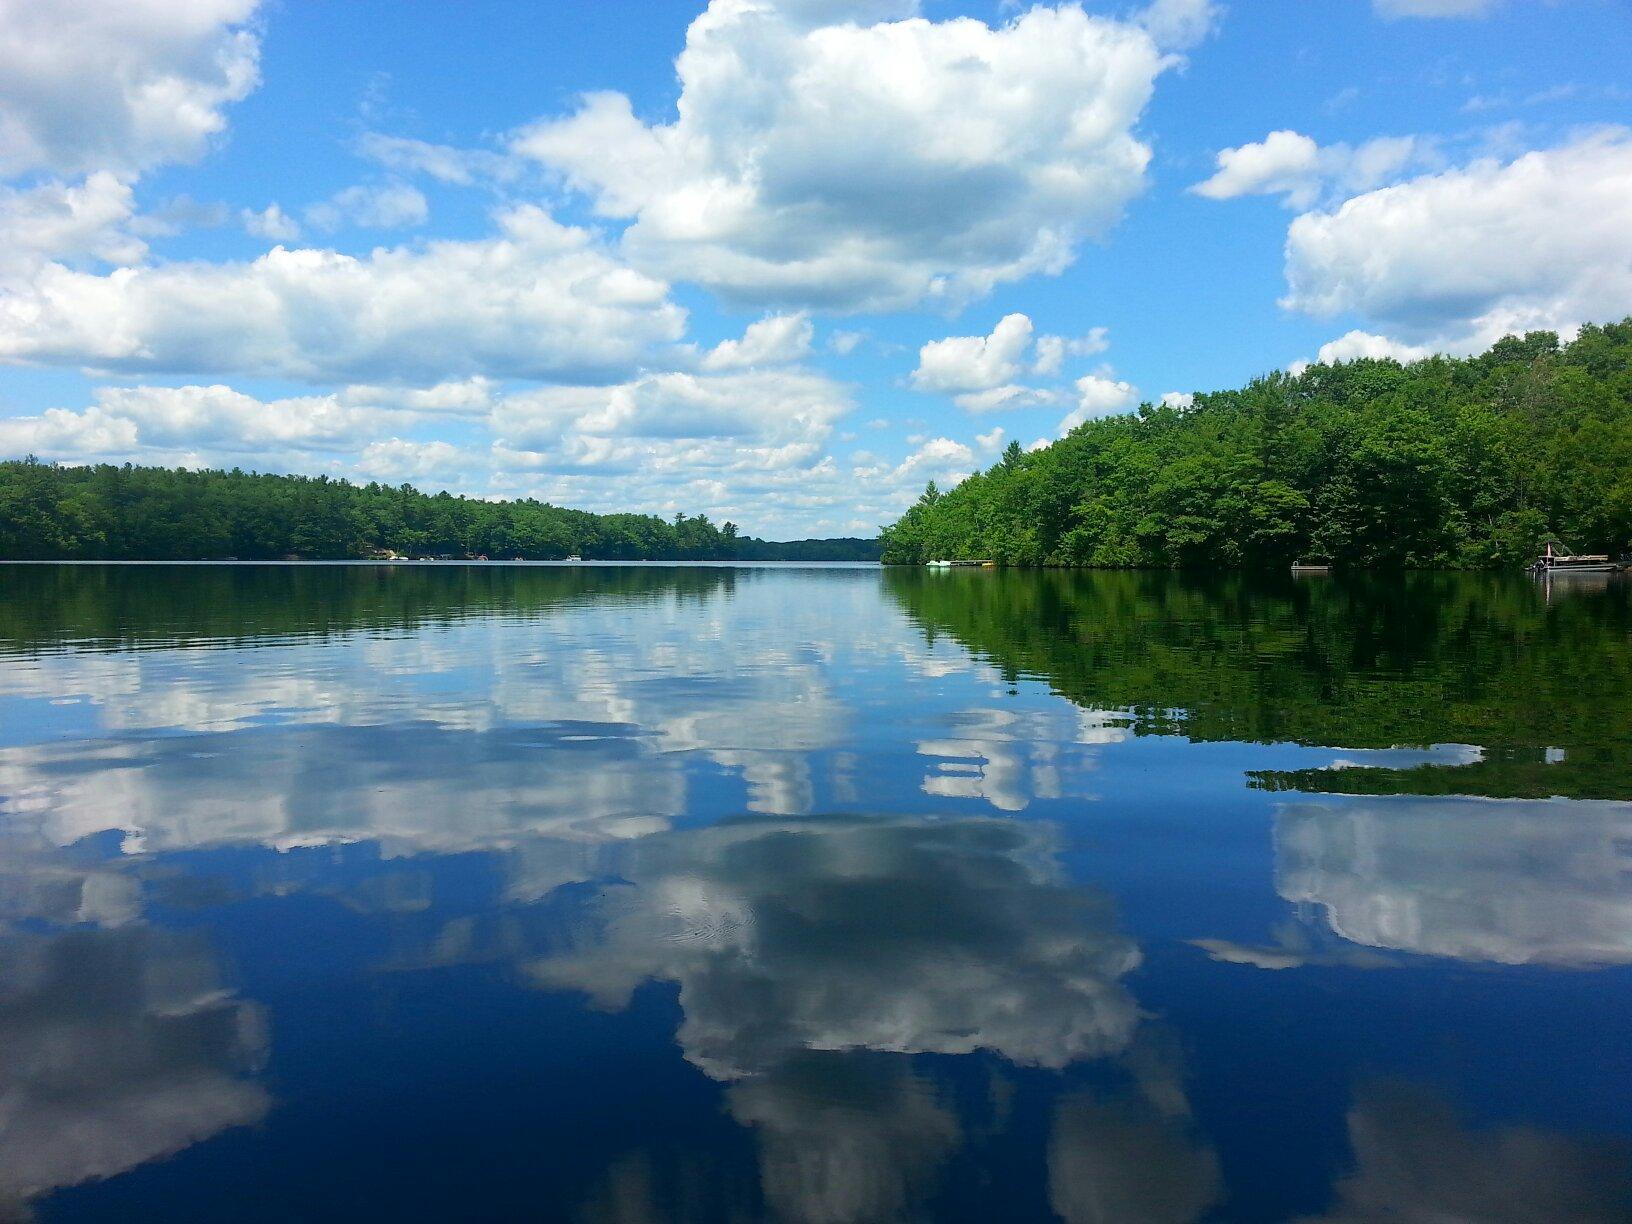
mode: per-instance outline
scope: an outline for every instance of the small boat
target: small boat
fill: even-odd
[[[954,562],[947,560],[930,560],[925,563],[928,568],[951,568]]]
[[[1575,574],[1602,574],[1618,572],[1622,567],[1606,554],[1574,554],[1555,551],[1554,542],[1549,541],[1542,556],[1537,559],[1530,568],[1532,573],[1548,575]]]
[[[582,557],[577,554],[571,554],[566,559],[567,562],[578,562],[582,561]]]

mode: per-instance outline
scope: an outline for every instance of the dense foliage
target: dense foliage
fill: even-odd
[[[597,515],[530,500],[492,501],[422,493],[409,486],[357,485],[326,478],[121,466],[62,467],[26,459],[0,463],[0,558],[22,560],[346,559],[395,554],[413,557],[559,559],[575,554],[589,559],[634,560],[783,559],[782,545],[741,537],[733,523],[716,526],[705,516]],[[786,559],[851,559],[868,541],[843,540],[819,558],[825,541],[799,541]]]
[[[1463,359],[1436,357],[1408,364],[1370,359],[1268,375],[1240,390],[1197,395],[1189,407],[1144,404],[1137,414],[1089,421],[1048,447],[1027,454],[1013,444],[999,463],[943,493],[933,487],[883,536],[885,562],[920,563],[931,559],[990,558],[1006,564],[1118,567],[1271,567],[1306,558],[1356,566],[1480,568],[1523,565],[1552,537],[1579,551],[1623,553],[1632,545],[1632,318],[1617,324],[1587,327],[1567,346],[1549,331],[1504,339],[1480,356]]]

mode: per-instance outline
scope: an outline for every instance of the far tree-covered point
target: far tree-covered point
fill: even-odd
[[[1028,453],[1014,443],[996,465],[943,492],[931,485],[916,505],[883,533],[885,562],[908,563],[978,557],[1012,565],[1256,568],[1307,560],[1357,567],[1488,568],[1523,566],[1552,538],[1582,552],[1624,553],[1632,544],[1632,318],[1616,324],[1586,327],[1567,345],[1552,331],[1505,338],[1480,356],[1412,361],[1369,359],[1269,374],[1238,390],[1195,395],[1189,406],[1143,404],[1137,414],[1089,420],[1055,443]]]
[[[201,560],[356,559],[388,556],[544,560],[571,558],[621,560],[878,560],[878,541],[853,538],[772,542],[741,536],[732,522],[716,525],[705,515],[594,514],[531,500],[499,501],[421,492],[410,486],[354,485],[344,480],[213,470],[196,471],[125,465],[63,466],[29,458],[0,463],[0,560]]]

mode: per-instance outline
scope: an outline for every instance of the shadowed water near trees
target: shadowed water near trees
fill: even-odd
[[[1483,355],[1462,359],[1437,357],[1409,364],[1370,359],[1260,377],[1242,389],[1195,395],[1189,406],[1144,404],[1137,414],[1087,421],[1053,444],[1029,453],[1013,443],[999,463],[943,493],[931,485],[915,507],[883,532],[884,560],[916,565],[932,559],[989,558],[1010,565],[1275,569],[1304,558],[1357,567],[1523,568],[1553,535],[1577,550],[1620,554],[1632,546],[1632,323],[1585,327],[1570,345],[1548,331],[1503,339]]]
[[[1340,769],[1253,772],[1254,784],[1266,788],[1386,794],[1632,798],[1632,600],[1625,582],[1544,587],[1527,579],[1448,574],[1366,575],[1302,580],[1156,573],[927,571],[887,570],[886,589],[930,638],[948,634],[1010,677],[1037,676],[1078,705],[1121,714],[1137,734],[1184,735],[1194,740],[1298,744],[1353,749],[1468,745],[1471,759],[1399,769],[1360,764]]]
[[[160,567],[101,565],[68,566],[0,565],[6,598],[0,601],[0,651],[200,642],[253,644],[257,639],[327,635],[374,629],[408,631],[480,617],[537,618],[562,605],[698,599],[729,593],[738,582],[753,581],[756,571],[723,567],[515,567],[382,565],[287,566],[259,565]]]

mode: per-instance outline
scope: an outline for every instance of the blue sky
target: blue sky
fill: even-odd
[[[1632,7],[1620,0],[1192,0],[1051,6],[924,0],[725,0],[631,4],[272,0],[0,0],[0,452],[83,462],[110,460],[313,472],[604,509],[705,512],[767,537],[866,532],[893,518],[932,477],[944,484],[990,462],[1009,440],[1035,446],[1081,420],[1305,361],[1475,351],[1507,331],[1624,317],[1632,304]]]

